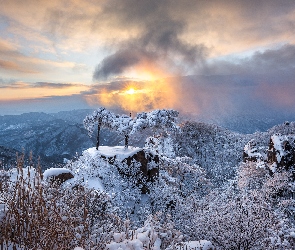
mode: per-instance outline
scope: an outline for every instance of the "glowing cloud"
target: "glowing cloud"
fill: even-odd
[[[17,82],[13,84],[8,86],[4,86],[0,88],[0,101],[24,100],[38,98],[44,98],[52,96],[68,96],[76,94],[80,94],[81,92],[89,89],[89,87],[85,85],[79,84],[64,84],[44,83],[40,83],[32,84],[21,82]]]
[[[133,111],[135,112],[146,111],[158,108],[173,108],[176,104],[177,100],[177,96],[174,88],[170,86],[167,82],[163,80],[159,81],[145,82],[132,82],[126,83],[120,88],[115,90],[111,90],[111,84],[109,89],[106,87],[102,89],[97,90],[94,94],[88,95],[86,97],[87,102],[92,105],[96,105],[100,104],[107,107],[120,107],[127,111]]]

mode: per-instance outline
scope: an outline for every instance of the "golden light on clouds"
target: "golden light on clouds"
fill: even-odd
[[[109,90],[106,88],[99,90],[94,94],[86,96],[87,102],[91,105],[101,105],[109,108],[112,107],[120,107],[125,110],[129,112],[138,112],[161,108],[172,108],[176,106],[179,98],[178,98],[176,89],[163,80],[159,81],[148,81],[139,83],[133,82],[128,83],[128,84],[120,89],[116,90]]]
[[[131,95],[136,94],[136,90],[133,88],[129,88],[129,89],[125,91],[125,93]]]
[[[63,84],[62,86],[58,85],[59,86],[54,86],[54,84],[46,86],[32,86],[29,84],[21,82],[13,84],[13,87],[5,87],[0,89],[0,101],[24,100],[28,99],[41,98],[45,98],[51,96],[68,96],[80,93],[89,89],[89,87],[85,85],[77,84]]]

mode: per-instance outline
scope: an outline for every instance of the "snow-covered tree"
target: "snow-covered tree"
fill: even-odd
[[[125,147],[128,148],[129,139],[129,135],[134,133],[141,132],[148,127],[154,131],[169,132],[177,129],[176,120],[178,116],[178,112],[174,110],[167,110],[165,109],[139,113],[135,119],[133,119],[127,115],[117,115],[101,107],[94,111],[93,115],[86,116],[83,122],[85,127],[88,131],[90,137],[94,131],[96,124],[98,129],[97,139],[97,143],[96,147],[98,150],[99,144],[99,135],[101,127],[105,127],[124,135],[125,139]]]
[[[111,125],[111,128],[120,134],[123,134],[125,139],[125,148],[128,148],[129,140],[129,136],[133,128],[133,120],[130,116],[124,115],[118,116],[120,115],[116,115]]]
[[[94,114],[86,116],[84,120],[83,121],[84,126],[88,131],[89,136],[91,136],[95,129],[95,125],[97,124],[97,138],[96,149],[98,149],[99,145],[99,141],[100,129],[103,127],[111,128],[112,126],[112,124],[116,116],[111,112],[102,107],[99,108],[92,113]]]
[[[154,110],[150,112],[145,112],[139,113],[135,119],[133,127],[132,133],[139,132],[147,128],[151,128],[153,131],[157,130],[161,132],[167,132],[172,131],[177,129],[177,125],[176,123],[179,112],[175,110],[169,109],[164,109],[160,110]]]

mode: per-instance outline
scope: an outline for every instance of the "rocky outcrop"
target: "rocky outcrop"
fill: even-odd
[[[290,174],[291,180],[294,181],[295,179],[295,136],[293,135],[284,135],[276,134],[272,136],[271,136],[267,153],[267,160],[271,175],[277,171],[279,172],[284,171],[288,171]]]
[[[244,162],[248,161],[252,161],[257,162],[258,160],[262,160],[262,155],[258,152],[257,148],[256,143],[254,140],[250,140],[245,146],[244,148],[243,155],[243,160]]]
[[[275,163],[278,169],[284,169],[288,171],[289,169],[295,165],[295,137],[293,136],[289,136],[277,134],[276,134],[272,136],[271,137],[267,154],[267,159],[268,163],[272,164]]]
[[[115,155],[111,156],[101,155],[101,158],[105,159],[111,164],[116,166],[120,174],[128,178],[132,178],[137,186],[141,188],[142,193],[144,194],[149,192],[148,185],[149,182],[154,182],[157,178],[159,174],[159,156],[151,151],[147,149],[139,149],[134,152],[123,157],[120,155]]]
[[[159,159],[158,155],[155,155],[148,151],[143,149],[135,154],[126,158],[122,162],[118,167],[119,173],[126,176],[134,179],[137,186],[141,187],[141,190],[143,194],[150,192],[148,188],[146,183],[155,181],[158,176],[159,172]]]
[[[43,176],[46,180],[52,184],[57,184],[59,185],[70,179],[74,178],[74,176],[72,172],[68,169],[64,168],[49,168],[51,169],[47,169],[44,173]]]

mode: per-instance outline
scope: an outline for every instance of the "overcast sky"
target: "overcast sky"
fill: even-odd
[[[275,113],[284,110],[295,111],[295,0],[180,0],[122,0],[118,1],[80,0],[1,0],[0,5],[0,115],[36,111],[50,112],[54,111],[103,106],[110,107],[119,107],[132,112],[161,108],[172,108],[193,113],[197,115],[210,114],[236,114],[240,112],[262,112],[266,109]]]

